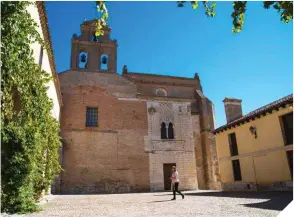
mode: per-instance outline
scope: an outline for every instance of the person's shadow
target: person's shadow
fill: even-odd
[[[173,200],[169,199],[167,200],[153,201],[152,201],[148,203],[153,203],[166,202],[172,201]]]

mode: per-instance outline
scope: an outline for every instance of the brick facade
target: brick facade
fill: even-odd
[[[131,101],[119,100],[114,96],[107,93],[107,88],[96,85],[84,85],[69,89],[65,87],[68,91],[62,93],[65,101],[62,113],[62,135],[64,143],[63,164],[64,171],[62,175],[61,193],[90,193],[113,192],[129,192],[141,188],[138,190],[149,190],[149,175],[148,154],[144,152],[144,137],[147,133],[147,118],[146,103],[141,101]],[[98,108],[98,127],[85,127],[86,106]],[[72,73],[66,73],[61,79],[61,83],[67,77],[72,75]]]
[[[70,70],[59,74],[59,78],[64,105],[61,112],[61,135],[63,140],[62,161],[62,166],[64,170],[61,174],[60,193],[109,193],[124,192],[157,191],[164,189],[163,168],[163,163],[176,163],[180,175],[181,189],[218,189],[218,167],[215,148],[214,138],[210,132],[214,127],[212,103],[203,95],[199,77],[187,78],[129,73],[125,66],[122,76],[112,72],[117,67],[111,58],[116,57],[116,49],[108,49],[111,68],[101,71],[94,63],[96,48],[113,46],[114,41],[106,38],[97,42],[89,42],[92,29],[92,22],[86,22],[81,27],[83,33],[80,37],[74,36],[72,44],[72,66]],[[98,127],[86,127],[86,107],[98,108]],[[87,45],[88,56],[90,61],[86,68],[79,69],[75,63],[81,48],[84,53],[85,45]],[[174,139],[161,139],[161,122],[173,124]],[[157,95],[159,89],[167,96]]]

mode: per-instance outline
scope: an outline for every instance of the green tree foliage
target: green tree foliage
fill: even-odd
[[[280,13],[281,19],[284,23],[289,23],[293,18],[293,1],[263,1],[263,7],[268,10],[271,6]],[[244,25],[246,8],[247,1],[233,1],[233,11],[231,15],[233,19],[233,23],[232,32],[236,34],[242,31]],[[97,22],[101,24],[103,25],[97,25],[97,36],[98,36],[104,33],[100,30],[107,25],[108,14],[106,5],[104,1],[96,1],[97,6],[98,10],[101,13],[101,17],[97,19]],[[216,2],[202,1],[202,3],[205,9],[205,14],[209,17],[215,17],[216,13],[215,12]],[[193,9],[197,9],[199,6],[199,1],[190,1],[191,5]],[[178,7],[183,7],[187,1],[178,1],[177,3]],[[100,9],[103,8],[103,10]]]
[[[1,4],[1,69],[2,74],[1,79],[1,87],[3,94],[1,101],[1,179],[1,212],[16,213],[20,213],[33,211],[37,208],[36,203],[39,198],[42,191],[49,188],[53,180],[58,174],[61,168],[58,159],[58,151],[60,147],[59,128],[59,124],[51,115],[51,111],[53,104],[47,95],[48,83],[51,78],[49,74],[41,69],[35,62],[30,45],[35,42],[42,44],[47,50],[50,47],[43,43],[36,29],[37,25],[31,17],[26,9],[31,3],[24,1],[14,2],[2,1]]]
[[[293,18],[293,2],[291,1],[264,1],[262,6],[266,9],[269,9],[272,4],[273,8],[279,12],[281,17],[281,21],[285,23],[289,23]],[[242,31],[244,25],[246,8],[247,1],[234,1],[232,5],[233,5],[233,11],[231,15],[233,19],[233,23],[232,32],[234,33],[238,33]],[[203,5],[205,9],[205,14],[209,17],[213,17],[216,15],[215,12],[215,8],[216,4],[215,2],[203,1]],[[191,1],[191,5],[193,9],[199,8],[198,7],[198,2],[196,1]],[[187,1],[177,1],[178,7],[183,7],[184,5]]]
[[[97,11],[99,12],[100,16],[97,20],[97,30],[95,34],[97,36],[103,35],[104,34],[103,27],[107,26],[108,15],[108,11],[106,6],[105,1],[96,1]]]

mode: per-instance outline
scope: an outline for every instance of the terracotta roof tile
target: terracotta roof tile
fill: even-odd
[[[214,130],[213,133],[215,134],[228,129],[250,121],[250,120],[260,116],[260,115],[264,115],[268,112],[270,112],[275,109],[277,109],[281,107],[283,107],[289,104],[293,104],[293,94],[291,94],[287,96],[273,102],[257,109],[241,117],[222,126]]]

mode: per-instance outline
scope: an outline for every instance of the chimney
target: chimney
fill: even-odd
[[[225,98],[223,101],[225,108],[225,110],[227,122],[228,123],[241,117],[242,117],[242,107],[241,102],[243,101],[239,99],[229,98]]]

